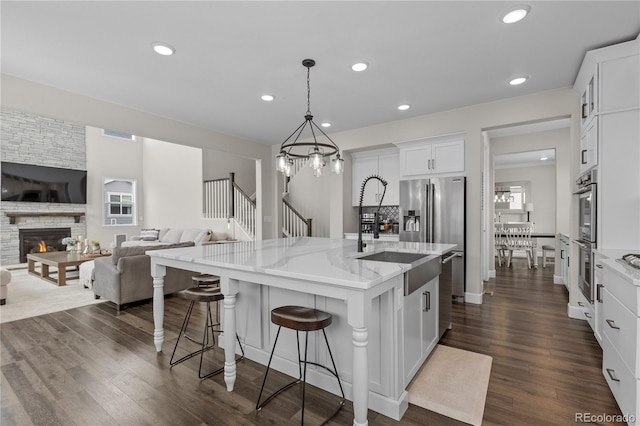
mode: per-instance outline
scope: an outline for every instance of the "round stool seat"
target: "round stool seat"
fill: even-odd
[[[543,250],[548,251],[554,251],[555,249],[555,247],[550,245],[543,245],[542,248]]]
[[[274,324],[298,331],[313,331],[323,329],[332,324],[332,315],[323,311],[311,308],[296,306],[285,306],[276,308],[271,311],[271,320]]]
[[[219,276],[212,275],[208,274],[201,274],[192,277],[192,280],[195,285],[202,286],[216,286],[220,284],[220,280]]]
[[[178,293],[180,297],[189,300],[197,302],[213,302],[218,301],[224,299],[224,295],[220,291],[218,288],[196,287],[192,287],[187,289],[183,290]]]

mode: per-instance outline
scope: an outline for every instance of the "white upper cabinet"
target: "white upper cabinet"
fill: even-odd
[[[603,113],[609,112],[613,112],[640,107],[640,54],[637,54],[611,60],[605,61],[600,64],[600,87],[601,85],[599,111]]]
[[[581,174],[596,166],[598,163],[598,118],[594,117],[588,124],[581,134],[580,141],[580,170]]]
[[[384,186],[376,179],[370,181],[366,186],[363,197],[363,206],[374,206],[379,204],[381,199],[384,206],[394,206],[399,205],[399,156],[397,148],[393,148],[357,153],[352,153],[352,206],[359,206],[359,198],[362,184],[366,178],[372,175],[378,175],[387,181],[386,193]]]
[[[435,175],[457,174],[465,172],[465,147],[464,134],[455,134],[438,137],[395,143],[400,149],[400,179],[412,179]]]

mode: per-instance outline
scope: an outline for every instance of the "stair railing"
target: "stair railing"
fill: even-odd
[[[206,181],[204,181],[204,216],[207,218],[232,218],[253,238],[255,237],[256,219],[256,204],[235,182],[235,173],[230,173],[230,177]]]
[[[312,236],[312,218],[304,218],[284,197],[282,200],[283,225],[282,230],[284,236],[289,237],[308,236]]]

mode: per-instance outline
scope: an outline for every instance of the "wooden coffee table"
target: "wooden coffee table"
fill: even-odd
[[[27,254],[28,268],[28,272],[50,282],[60,286],[66,285],[67,279],[78,279],[78,277],[66,278],[67,267],[76,267],[81,264],[99,257],[108,256],[112,254],[98,255],[85,255],[78,253],[69,253],[65,251],[59,251],[57,252],[35,253]],[[34,267],[36,262],[41,263],[41,271],[39,274]],[[57,272],[50,272],[50,267],[57,268]],[[50,276],[55,273],[56,277]]]

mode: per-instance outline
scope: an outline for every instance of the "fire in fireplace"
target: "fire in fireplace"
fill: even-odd
[[[62,243],[63,238],[71,235],[71,228],[34,228],[30,229],[19,229],[20,251],[20,262],[25,264],[27,254],[34,253],[58,251],[63,251],[67,249]]]

